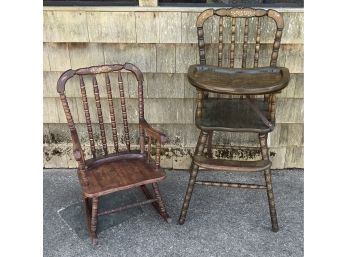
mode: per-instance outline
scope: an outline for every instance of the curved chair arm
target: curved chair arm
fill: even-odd
[[[139,126],[144,130],[146,135],[149,136],[150,139],[148,144],[147,155],[149,162],[151,162],[151,138],[155,139],[156,141],[156,156],[155,161],[156,169],[160,168],[160,160],[161,144],[163,144],[167,139],[166,135],[161,132],[157,130],[156,130],[149,125],[145,119],[140,119],[139,122]]]
[[[159,141],[161,142],[159,143],[165,143],[167,139],[167,136],[163,133],[157,130],[156,130],[150,125],[148,123],[145,119],[141,119],[139,122],[140,127],[144,129],[146,134]]]
[[[71,131],[70,129],[73,145],[73,153],[74,157],[78,164],[78,168],[79,178],[82,185],[83,186],[87,186],[89,183],[85,173],[86,169],[85,162],[84,153],[82,149],[78,135],[76,129],[72,129]]]

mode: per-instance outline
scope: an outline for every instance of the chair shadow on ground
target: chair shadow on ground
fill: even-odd
[[[89,236],[86,224],[86,217],[84,205],[84,201],[80,201],[82,202],[75,203],[57,211],[60,216],[77,235],[80,239],[87,239]],[[101,197],[100,202],[99,208],[101,212],[107,210],[113,209],[122,206],[133,203],[137,201],[140,202],[143,197],[140,191],[138,192],[135,190],[126,190]],[[119,224],[144,213],[141,207],[135,207],[129,209],[98,217],[98,225],[97,229],[99,233],[100,232],[108,229]]]

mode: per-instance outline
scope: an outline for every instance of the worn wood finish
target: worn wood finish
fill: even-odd
[[[197,127],[201,130],[190,168],[190,177],[178,223],[182,225],[185,221],[194,185],[212,186],[230,188],[253,189],[263,189],[267,191],[272,227],[273,232],[279,231],[272,187],[271,170],[271,163],[269,159],[267,143],[267,135],[275,128],[275,95],[288,85],[290,77],[288,68],[276,66],[284,22],[282,16],[274,10],[267,10],[247,8],[208,9],[199,15],[196,23],[197,29],[200,64],[190,66],[188,70],[188,80],[197,90],[197,105],[195,121]],[[227,132],[235,132],[258,133],[259,137],[262,160],[250,161],[244,161],[225,159],[214,159],[212,155],[212,136],[214,131]],[[196,180],[199,168],[217,171],[244,172],[263,172],[266,185],[213,181],[202,181]],[[206,57],[203,26],[204,22],[214,16],[218,16],[218,66],[209,65],[205,60],[214,60]],[[270,20],[275,26],[274,40],[269,67],[259,67],[259,62],[261,47],[261,18]],[[228,62],[224,62],[223,52],[223,20],[226,17],[231,19],[231,37]],[[242,46],[237,54],[236,42],[242,42]],[[248,49],[255,49],[252,58]],[[207,92],[216,93],[217,97],[207,94]],[[255,96],[257,95],[264,96],[264,100]],[[236,67],[236,63],[240,60],[240,67]],[[254,35],[250,35],[252,30],[256,30]],[[225,63],[230,67],[222,67]],[[206,154],[202,155],[206,146]],[[237,24],[243,27],[237,29]],[[241,97],[231,97],[237,94]],[[249,43],[255,44],[250,48]],[[218,95],[229,96],[222,98]],[[241,38],[237,40],[237,33]],[[255,42],[250,42],[252,38]]]
[[[160,193],[159,188],[157,183],[152,183],[153,191],[158,204],[159,212],[162,217],[169,223],[173,222],[172,221],[167,212],[165,208],[165,206]]]
[[[275,94],[271,94],[270,97],[270,106],[269,104],[270,108],[269,110],[271,122],[275,122],[276,103],[276,96]]]
[[[196,117],[196,126],[200,129],[208,132],[213,131],[240,132],[248,132],[265,133],[270,132],[273,128],[275,124],[266,124],[259,114],[253,109],[246,99],[241,100],[236,98],[230,99],[219,99],[219,101],[213,98],[209,98],[204,101],[204,106],[202,109],[202,117]],[[255,99],[252,105],[256,105],[262,114],[267,115],[267,104],[260,99]]]
[[[148,144],[147,149],[148,161],[150,161],[151,153],[151,143],[152,139],[151,136],[148,136]]]
[[[207,147],[207,155],[209,158],[213,158],[212,148],[213,132],[214,131],[210,131],[208,132]]]
[[[247,51],[248,43],[249,26],[249,19],[247,18],[245,19],[244,20],[245,24],[244,31],[244,37],[243,46],[242,63],[242,68],[246,68]]]
[[[161,144],[166,141],[166,136],[162,133],[152,128],[144,118],[143,80],[144,80],[142,72],[133,64],[127,63],[125,64],[105,65],[83,68],[75,70],[68,70],[62,74],[57,83],[57,88],[63,107],[72,139],[74,157],[78,164],[78,174],[83,194],[85,204],[87,223],[88,228],[93,244],[97,243],[97,226],[98,216],[108,214],[141,205],[152,203],[161,216],[169,223],[171,220],[167,212],[159,191],[157,183],[165,178],[165,172],[160,166],[160,154]],[[79,76],[83,107],[91,150],[93,158],[86,160],[74,122],[71,110],[69,106],[65,92],[66,82],[74,76]],[[126,102],[122,76],[122,72],[129,72],[134,75],[137,81],[138,91],[139,135],[139,146],[140,150],[134,150],[130,149],[130,144]],[[152,184],[153,188],[154,196],[144,192],[147,199],[141,202],[98,213],[98,205],[99,197],[108,194],[118,191],[138,187],[143,187],[147,184]],[[103,150],[101,155],[97,156],[98,152],[96,148],[95,137],[92,130],[90,108],[87,98],[84,76],[92,76],[92,86],[96,104],[95,108],[97,113]],[[112,129],[112,139],[114,146],[114,152],[109,152],[107,146],[107,142],[99,90],[102,85],[98,84],[96,75],[104,73],[107,97]],[[120,109],[116,108],[122,115],[125,138],[126,151],[119,151],[119,145],[116,125],[116,115],[112,92],[112,87],[118,85],[120,93],[121,103]],[[152,141],[155,145],[156,149],[156,156],[153,160],[150,153]],[[117,80],[117,85],[112,85],[109,77],[116,74]],[[145,152],[145,136],[149,137],[148,153]]]
[[[240,20],[244,21],[244,29],[242,34],[243,38],[242,66],[244,69],[246,66],[246,48],[248,43],[249,29],[249,22],[252,17],[258,18],[263,17],[268,17],[275,22],[276,29],[275,38],[274,38],[272,54],[271,55],[270,66],[276,66],[282,33],[284,26],[284,22],[282,16],[277,12],[273,10],[269,10],[246,8],[226,8],[222,9],[215,9],[217,10],[209,9],[204,11],[198,16],[196,24],[197,29],[200,63],[202,65],[206,64],[204,35],[203,25],[209,18],[215,16],[213,15],[219,16],[219,20],[221,21],[223,17],[230,17],[232,20],[231,48],[230,55],[230,67],[234,67],[234,54],[234,50],[236,39],[236,22]],[[220,48],[220,37],[223,33],[221,25],[221,22],[219,22],[219,50]],[[220,61],[220,51],[218,51],[219,59]],[[258,30],[258,34],[262,33]]]
[[[219,21],[219,36],[218,53],[218,66],[221,67],[222,65],[222,59],[223,43],[223,18],[224,17],[220,16]]]
[[[143,84],[143,78],[142,80],[138,80],[138,100],[139,118],[140,122],[143,121],[144,121],[144,111]],[[141,154],[145,152],[145,134],[144,129],[143,127],[139,125],[139,140]],[[163,138],[158,139],[162,142],[164,142],[165,137],[163,134]],[[155,131],[158,133],[161,133],[157,131]],[[150,127],[151,129],[151,126],[147,126]],[[156,134],[155,132],[154,134]]]
[[[195,184],[209,186],[221,187],[236,188],[255,189],[266,189],[266,186],[262,185],[254,184],[236,183],[223,182],[209,181],[196,181]]]
[[[197,89],[197,103],[196,114],[195,112],[196,116],[197,117],[201,117],[202,114],[203,102],[204,95],[202,90]]]
[[[118,82],[120,94],[121,102],[122,116],[124,128],[125,138],[126,146],[128,150],[129,151],[130,151],[130,147],[129,132],[128,123],[126,106],[125,102],[125,98],[123,81],[122,77],[121,72],[118,72]]]
[[[96,78],[93,74],[92,80],[93,78],[93,87],[95,98],[97,112],[99,125],[100,128],[101,138],[103,150],[106,156],[108,153],[107,144],[106,140],[105,127],[103,119],[102,109],[101,107],[99,91],[98,83]]]
[[[196,164],[200,167],[213,170],[231,171],[242,172],[251,172],[262,171],[267,169],[271,167],[271,163],[269,160],[249,161],[238,161],[232,160],[218,159],[214,159],[202,156],[194,156],[193,161]]]
[[[118,145],[118,140],[116,124],[116,120],[113,102],[112,95],[110,80],[109,76],[106,72],[105,76],[106,86],[108,102],[109,106],[110,116],[112,128],[112,135],[114,146],[114,147],[116,154],[119,150]]]
[[[260,47],[260,40],[261,28],[261,24],[260,17],[257,17],[256,34],[256,42],[255,46],[254,63],[254,68],[257,68],[258,66],[259,57]]]
[[[156,199],[150,199],[142,202],[131,204],[117,208],[110,210],[98,213],[98,216],[101,216],[111,214],[120,211],[125,210],[131,208],[138,207],[146,204],[153,203],[157,201]]]
[[[92,238],[91,233],[91,212],[92,208],[90,198],[86,197],[84,197],[85,210],[86,214],[86,222],[88,230],[88,232],[91,238]]]
[[[190,177],[189,182],[185,196],[180,215],[178,223],[181,225],[184,224],[189,206],[189,205],[193,191],[194,186],[198,174],[198,170],[199,166],[196,164],[192,163],[190,171]],[[198,140],[195,152],[195,156],[201,156],[203,153],[204,148],[206,143],[207,137],[208,136],[207,132],[201,130]]]
[[[231,40],[230,53],[230,68],[234,68],[235,49],[236,32],[236,18],[234,17],[230,18],[232,19],[231,36]]]
[[[272,226],[272,229],[275,233],[279,230],[276,211],[273,190],[271,174],[271,169],[269,168],[264,171],[264,176],[266,185],[267,193],[268,200],[270,213]],[[259,138],[261,147],[262,160],[269,160],[269,156],[267,142],[267,134],[259,134]]]
[[[156,161],[155,159],[156,163],[156,168],[159,168],[160,166],[160,155],[161,145],[158,141],[156,144]]]
[[[218,67],[210,65],[190,65],[188,72],[188,79],[191,84],[201,90],[217,93],[241,95],[246,95],[265,94],[279,91],[288,85],[290,77],[289,70],[284,67],[268,67],[244,69],[238,68],[233,69],[224,67]]]
[[[147,158],[145,158],[141,155],[134,158],[126,159],[122,158],[118,160],[109,163],[105,163],[102,165],[95,166],[87,170],[86,174],[90,184],[84,189],[84,194],[89,197],[96,197],[122,190],[128,189],[151,183],[158,182],[165,178],[165,173],[163,169],[157,169],[153,163],[148,163]]]
[[[92,126],[89,109],[88,103],[85,86],[84,80],[82,75],[79,75],[80,83],[80,88],[82,96],[83,105],[85,117],[86,122],[87,126],[88,133],[90,144],[92,155],[95,159],[96,158],[96,154],[95,143],[93,135],[93,131]]]
[[[97,231],[98,211],[98,204],[99,200],[97,197],[93,197],[92,200],[91,220],[91,226],[90,231],[93,245],[95,245],[97,242]]]
[[[85,161],[83,151],[81,148],[80,140],[79,139],[75,126],[66,97],[64,94],[60,94],[60,97],[66,117],[69,129],[70,129],[73,145],[73,153],[74,157],[78,164],[78,176],[80,180],[80,185],[84,186],[88,185],[88,180],[85,173],[86,169],[85,165]]]

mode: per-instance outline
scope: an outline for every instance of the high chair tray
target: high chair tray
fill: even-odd
[[[251,68],[229,68],[206,65],[190,65],[188,72],[188,79],[192,85],[199,89],[216,93],[249,95],[262,94],[267,94],[279,91],[285,87],[286,87],[289,81],[289,70],[284,67],[273,67]]]

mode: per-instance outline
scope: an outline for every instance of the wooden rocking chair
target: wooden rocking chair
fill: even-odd
[[[85,203],[87,219],[87,224],[93,244],[97,243],[97,232],[96,234],[98,216],[107,214],[146,204],[151,203],[159,213],[168,223],[172,221],[167,213],[157,183],[165,178],[165,172],[160,166],[160,155],[161,143],[165,142],[166,136],[162,133],[152,128],[147,122],[144,117],[143,80],[143,74],[135,65],[127,63],[123,65],[119,64],[97,66],[72,70],[68,70],[62,74],[57,83],[57,89],[63,106],[73,143],[73,154],[78,164],[77,171]],[[82,98],[83,110],[87,127],[88,136],[92,158],[86,159],[79,138],[65,92],[66,82],[74,76],[78,76]],[[135,76],[137,82],[138,100],[138,111],[139,129],[139,145],[135,146],[136,150],[131,150],[124,85],[122,75],[126,73]],[[141,202],[98,213],[98,198],[103,195],[140,186],[147,199]],[[100,87],[97,81],[96,74],[104,75],[110,118],[113,147],[108,147],[100,94]],[[87,98],[86,87],[84,77],[92,77],[92,83],[101,140],[101,149],[97,149],[91,118],[90,103],[93,99]],[[119,137],[116,124],[115,101],[112,95],[112,89],[117,85],[120,96],[121,115],[123,123],[124,136],[121,140],[125,143],[125,150],[119,151]],[[155,141],[155,161],[151,157],[151,150],[153,141]],[[116,74],[116,85],[111,85],[110,78]],[[153,189],[153,195],[145,185],[151,184]],[[145,146],[145,137],[147,137],[147,150]]]

